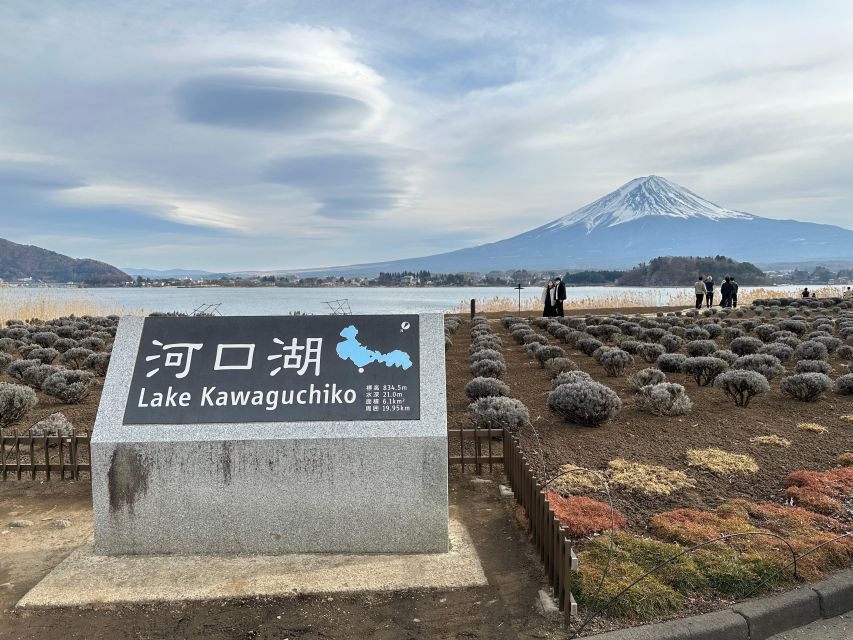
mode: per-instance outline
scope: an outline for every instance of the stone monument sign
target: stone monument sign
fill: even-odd
[[[448,550],[447,445],[443,323],[441,314],[375,316],[125,317],[120,323],[91,442],[96,552],[104,554],[377,553],[441,552]]]

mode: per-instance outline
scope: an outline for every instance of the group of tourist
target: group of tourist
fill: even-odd
[[[549,279],[541,295],[541,300],[544,306],[543,317],[549,317],[564,316],[564,302],[566,299],[566,288],[560,276]]]
[[[714,281],[713,276],[709,274],[705,278],[701,275],[698,276],[694,286],[696,298],[695,308],[700,309],[704,300],[707,309],[713,305],[714,293]],[[724,282],[720,287],[720,296],[721,294],[720,306],[724,308],[732,308],[737,307],[737,298],[739,285],[733,276],[725,276]]]

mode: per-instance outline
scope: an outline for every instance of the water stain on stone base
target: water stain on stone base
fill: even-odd
[[[118,444],[112,453],[108,475],[108,485],[110,509],[114,513],[126,507],[132,514],[135,502],[147,492],[150,462],[134,445],[126,445]]]

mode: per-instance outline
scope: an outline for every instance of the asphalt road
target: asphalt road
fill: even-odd
[[[853,614],[849,613],[831,619],[819,620],[803,627],[773,636],[767,640],[848,640],[853,637]]]

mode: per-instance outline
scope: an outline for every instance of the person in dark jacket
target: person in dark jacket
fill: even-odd
[[[730,281],[732,286],[732,293],[730,298],[731,302],[731,307],[736,308],[737,306],[737,299],[739,286],[736,281],[734,276],[732,276]]]
[[[556,315],[561,317],[564,316],[564,302],[567,298],[565,285],[560,277],[556,277],[555,280],[555,307]]]
[[[733,288],[731,284],[731,279],[729,276],[725,276],[724,281],[720,288],[721,299],[720,306],[723,308],[727,308],[731,306],[731,299]]]
[[[810,293],[808,289],[808,287],[805,287],[801,294],[802,298],[808,298],[810,297]]]
[[[714,288],[714,283],[712,275],[708,274],[705,280],[706,294],[706,308],[710,308],[713,304]]]

